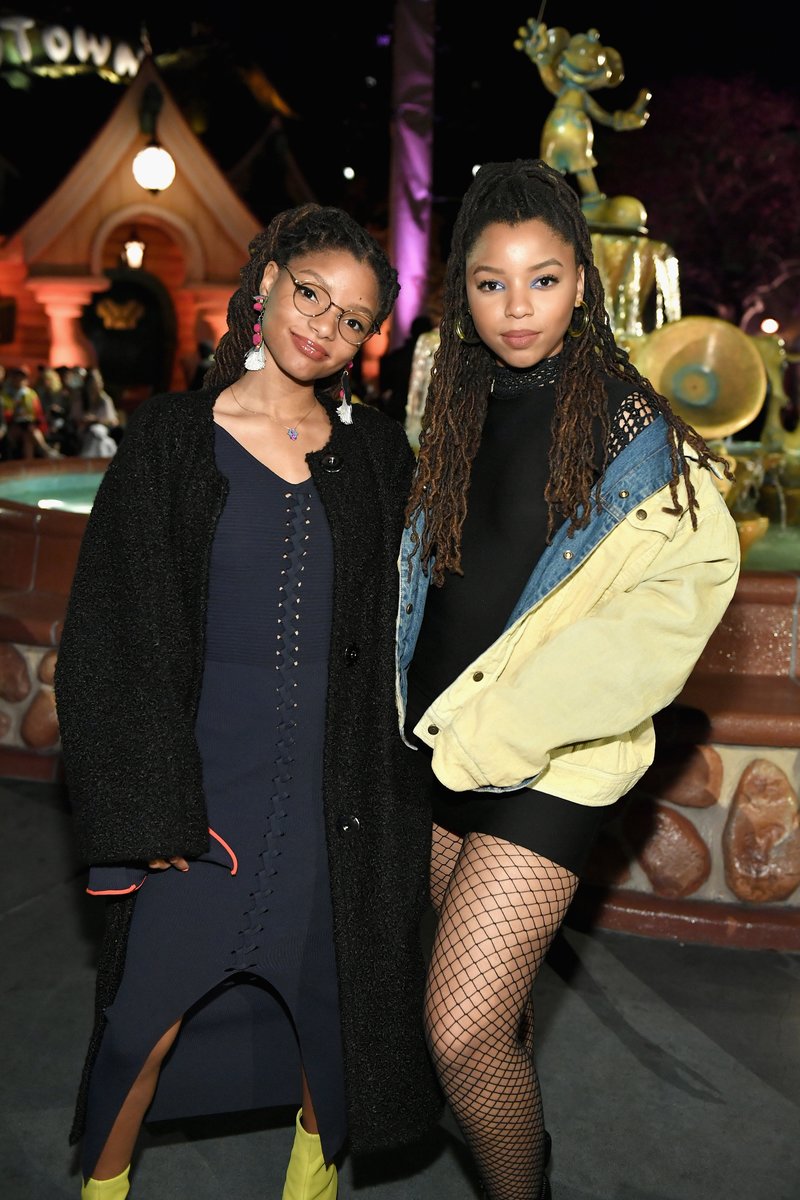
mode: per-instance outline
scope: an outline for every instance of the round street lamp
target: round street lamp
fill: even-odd
[[[139,115],[141,132],[149,136],[149,144],[135,155],[132,166],[134,178],[141,187],[153,193],[161,192],[170,186],[175,178],[176,170],[175,162],[169,152],[158,143],[156,132],[157,119],[163,103],[163,94],[158,85],[151,82],[146,87],[141,98]]]
[[[135,180],[143,188],[153,193],[157,193],[168,188],[174,180],[176,172],[175,162],[167,150],[157,143],[153,142],[145,148],[137,153],[133,161],[132,169]]]

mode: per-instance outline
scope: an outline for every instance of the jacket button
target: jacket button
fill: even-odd
[[[356,645],[349,645],[344,652],[344,656],[346,663],[351,664],[355,662],[358,658],[359,650]]]
[[[484,676],[482,671],[477,671],[472,675],[473,680],[477,682],[482,680]]]
[[[341,470],[343,463],[341,456],[330,454],[323,457],[322,462],[322,466],[324,470],[330,473],[335,473]]]
[[[433,724],[432,724],[427,727],[427,733],[434,735],[439,732],[439,727]]]
[[[629,497],[629,491],[623,488],[618,494],[618,498],[625,499]]]
[[[563,553],[563,558],[566,560],[571,560],[573,557],[573,551],[568,550]]]
[[[647,511],[643,509],[638,509],[635,514],[638,520],[643,521],[647,519]]]
[[[354,815],[343,816],[338,819],[338,828],[340,833],[346,834],[358,831],[360,827],[360,821],[358,817]]]
[[[409,614],[413,612],[414,607],[412,603],[408,603],[405,608],[406,613]]]

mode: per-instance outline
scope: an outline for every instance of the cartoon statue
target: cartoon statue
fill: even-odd
[[[563,27],[547,28],[539,19],[531,18],[519,30],[519,37],[514,43],[515,48],[524,51],[537,68],[544,85],[557,99],[542,131],[540,155],[546,162],[563,173],[575,173],[582,196],[582,208],[588,217],[601,217],[606,196],[599,189],[594,173],[597,163],[593,153],[593,119],[620,132],[643,128],[649,116],[647,106],[652,94],[643,88],[630,109],[607,112],[588,94],[601,88],[618,86],[624,78],[623,62],[617,50],[601,45],[599,32],[594,29],[573,36]]]

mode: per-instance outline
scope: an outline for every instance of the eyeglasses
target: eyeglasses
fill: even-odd
[[[301,281],[294,277],[290,269],[284,265],[294,285],[293,301],[298,312],[305,316],[320,316],[332,308],[339,310],[338,327],[341,336],[351,345],[360,346],[374,334],[379,332],[379,325],[362,312],[344,309],[334,303],[328,291],[319,284]]]

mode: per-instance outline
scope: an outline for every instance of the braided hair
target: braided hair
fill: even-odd
[[[254,237],[249,246],[249,259],[240,272],[240,285],[230,298],[227,311],[227,331],[222,337],[216,350],[213,364],[204,378],[204,387],[226,387],[243,376],[245,356],[252,349],[253,299],[260,291],[264,269],[270,260],[286,266],[296,256],[319,251],[341,250],[352,254],[356,260],[371,267],[376,278],[379,296],[375,323],[379,326],[390,315],[399,291],[397,274],[379,243],[345,211],[336,207],[307,203],[277,214],[265,229]],[[339,394],[339,374],[317,382],[317,394]]]
[[[433,556],[432,583],[441,587],[446,571],[461,574],[461,534],[466,512],[472,463],[479,446],[495,365],[494,357],[483,343],[463,341],[456,331],[473,329],[466,293],[466,258],[484,228],[496,222],[513,226],[537,218],[573,248],[577,266],[584,268],[585,334],[564,339],[563,367],[557,380],[546,497],[548,507],[548,543],[561,520],[570,520],[569,534],[588,525],[593,509],[601,510],[600,483],[596,471],[593,425],[599,420],[605,445],[610,431],[604,375],[629,381],[652,411],[663,416],[670,429],[672,476],[669,485],[675,513],[684,510],[678,499],[678,479],[684,481],[693,528],[697,527],[695,493],[681,446],[684,441],[694,449],[701,463],[718,462],[731,479],[728,461],[714,454],[699,434],[682,421],[616,343],[606,308],[603,286],[593,256],[590,232],[576,192],[559,172],[540,160],[519,160],[482,165],[465,194],[453,230],[444,283],[440,343],[435,353],[423,418],[417,467],[406,512],[407,526],[422,510],[425,520],[421,538],[414,532],[414,547],[427,571]]]

